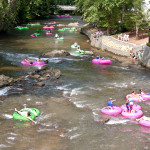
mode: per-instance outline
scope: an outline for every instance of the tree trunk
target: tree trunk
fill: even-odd
[[[121,19],[121,23],[123,23],[124,22],[125,12],[126,5],[123,1],[122,8],[122,12]]]
[[[139,34],[138,36],[139,32],[138,34],[139,30],[139,29],[137,25],[137,21],[136,23],[136,39],[138,39]]]

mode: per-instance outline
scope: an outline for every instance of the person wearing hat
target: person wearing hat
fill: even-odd
[[[35,116],[36,117],[37,117],[37,113],[29,108],[27,108],[27,104],[23,104],[24,108],[22,109],[21,110],[21,111],[24,110],[32,112]]]
[[[108,107],[112,109],[113,105],[113,102],[117,100],[116,99],[112,100],[111,96],[108,101]]]
[[[150,93],[147,93],[142,90],[143,89],[139,89],[140,93],[140,94],[145,95],[150,95]]]
[[[33,120],[30,116],[31,115],[30,111],[25,112],[19,111],[15,108],[15,111],[20,115],[24,117],[29,119],[30,120],[35,124],[37,124],[37,122]]]

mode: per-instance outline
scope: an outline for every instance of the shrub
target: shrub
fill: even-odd
[[[146,43],[147,46],[150,47],[150,43]]]

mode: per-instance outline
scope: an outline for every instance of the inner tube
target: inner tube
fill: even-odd
[[[126,99],[128,99],[129,95],[131,97],[133,101],[138,101],[139,102],[143,101],[143,97],[142,96],[141,97],[139,93],[139,97],[137,94],[137,97],[133,96],[132,94],[128,94],[127,96],[126,94]]]
[[[51,25],[55,25],[57,23],[55,22],[52,22],[47,24]]]
[[[31,63],[29,62],[21,61],[21,64],[26,65],[31,65]]]
[[[48,27],[44,26],[43,29],[54,29],[54,27]]]
[[[117,106],[113,106],[112,109],[107,106],[108,107],[105,107],[101,109],[101,113],[111,115],[115,115],[120,114],[122,110],[121,109],[121,108]]]
[[[33,24],[27,24],[27,26],[32,26],[30,27],[36,26],[40,26],[40,23],[37,23]]]
[[[141,110],[141,106],[136,104],[134,104],[133,107],[134,110]],[[122,105],[120,108],[123,110],[127,110],[126,105]]]
[[[51,32],[47,32],[44,34],[48,35],[52,35],[52,33]]]
[[[64,38],[57,38],[57,40],[64,40]]]
[[[46,64],[44,63],[46,62],[33,62],[33,65],[41,65],[41,66]]]
[[[76,32],[73,30],[67,30],[70,32]]]
[[[64,29],[60,29],[57,31],[63,32],[66,30]]]
[[[34,108],[24,108],[20,111],[25,111],[23,110],[28,111],[29,111],[33,113],[35,116],[39,116],[40,115],[40,111],[38,109]]]
[[[107,60],[99,59],[93,59],[92,61],[93,65],[94,63],[98,63],[102,65],[107,65],[111,64],[111,60]]]
[[[37,37],[37,35],[31,34],[30,37]]]
[[[143,94],[141,95],[144,100],[150,100],[150,95]]]
[[[148,120],[140,119],[139,124],[143,126],[150,127],[150,121]]]
[[[82,54],[86,52],[82,50],[78,51],[79,50],[75,51],[75,53],[82,53]]]
[[[34,33],[34,35],[40,36],[40,33]]]
[[[136,111],[131,113],[126,110],[125,110],[123,111],[122,112],[122,116],[130,118],[138,118],[142,116],[143,114],[144,113],[140,110],[134,110]]]
[[[16,112],[14,112],[13,115],[13,119],[16,120],[29,121],[31,121],[29,119],[23,116],[22,116]],[[33,121],[35,118],[35,117],[34,113],[30,112],[30,116]],[[28,112],[30,111],[22,110],[22,112]]]
[[[40,115],[40,111],[36,108],[30,108],[31,110],[35,112],[38,117]]]
[[[50,32],[47,30],[35,30],[38,32]]]

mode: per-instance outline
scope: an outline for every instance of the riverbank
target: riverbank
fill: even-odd
[[[145,43],[141,44],[142,42],[140,41],[146,41],[147,39],[147,38],[139,40],[135,40],[135,38],[132,33],[131,41],[135,41],[132,43],[123,41],[119,40],[118,40],[116,36],[108,36],[104,35],[97,37],[99,38],[92,36],[98,31],[97,29],[93,27],[88,24],[87,24],[82,27],[84,28],[81,28],[81,33],[85,35],[90,39],[90,43],[94,50],[96,56],[100,54],[100,51],[104,51],[110,54],[108,55],[110,56],[115,59],[116,59],[126,65],[129,64],[137,64],[135,65],[142,63],[139,61],[135,61],[137,60],[132,61],[130,57],[130,50],[131,52],[132,48],[134,53],[141,51],[145,47]],[[97,48],[97,52],[96,50]]]

